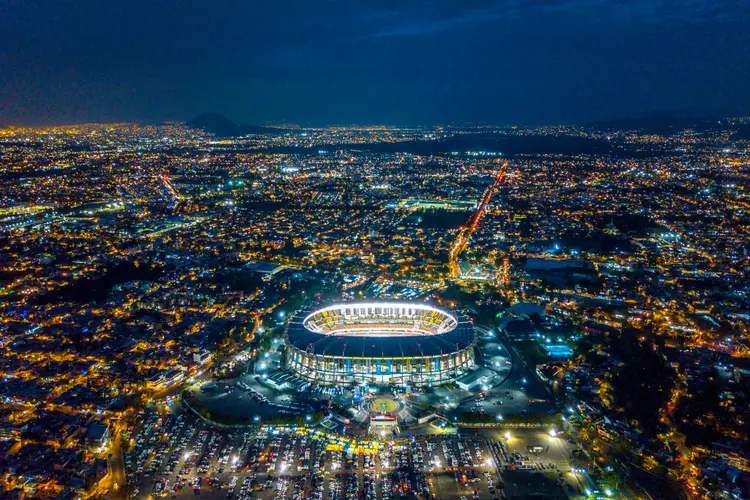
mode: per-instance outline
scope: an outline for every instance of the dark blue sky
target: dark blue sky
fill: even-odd
[[[750,112],[750,0],[561,0],[411,1],[161,0],[3,0],[0,4],[0,123],[36,124],[99,121],[152,121],[190,118],[205,111],[219,112],[241,123],[291,122],[316,125],[357,123],[424,124],[475,121],[500,124],[570,123],[643,115],[659,111],[693,109],[739,114]]]

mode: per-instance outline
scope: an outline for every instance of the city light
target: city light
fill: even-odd
[[[543,485],[526,479],[551,465],[580,494],[620,498],[632,489],[657,498],[662,493],[618,467],[618,456],[637,456],[644,469],[668,477],[694,496],[721,497],[738,490],[736,471],[746,463],[747,420],[744,361],[750,358],[746,332],[747,191],[742,182],[748,171],[750,118],[739,113],[706,121],[678,121],[662,127],[609,124],[524,126],[464,125],[398,127],[387,125],[321,127],[274,121],[271,127],[227,126],[240,134],[213,132],[181,120],[38,127],[0,127],[4,195],[0,203],[1,384],[6,414],[0,432],[8,441],[14,469],[24,474],[6,481],[4,493],[104,496],[127,476],[129,492],[157,497],[253,491],[248,475],[295,471],[281,496],[295,496],[295,484],[324,484],[336,469],[364,489],[364,497],[388,489],[415,496],[437,496],[434,467],[449,467],[464,492],[489,488],[465,463],[479,464],[490,477],[519,482],[531,497],[548,494]],[[674,441],[695,444],[675,458],[663,450]],[[380,469],[391,465],[411,478],[408,486]],[[44,430],[38,441],[28,442],[23,429]],[[364,474],[379,476],[373,491]],[[732,450],[729,466],[719,460]]]

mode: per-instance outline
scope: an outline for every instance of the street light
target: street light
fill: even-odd
[[[510,432],[509,431],[505,433],[504,436],[506,440],[510,440],[512,436]]]

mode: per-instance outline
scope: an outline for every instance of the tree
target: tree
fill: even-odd
[[[636,337],[623,333],[611,339],[611,353],[625,363],[610,377],[614,405],[622,409],[628,419],[637,421],[647,433],[656,434],[660,428],[660,412],[671,398],[675,382],[675,373],[666,360],[654,347],[650,341],[640,343]]]

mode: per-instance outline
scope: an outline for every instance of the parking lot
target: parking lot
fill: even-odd
[[[450,434],[437,427],[422,426],[439,435],[396,438],[365,446],[351,437],[320,430],[261,427],[220,428],[204,423],[173,400],[164,414],[144,413],[132,438],[126,460],[131,495],[175,498],[200,496],[211,498],[372,499],[406,497],[471,499],[522,498],[528,495],[547,498],[564,498],[586,489],[580,477],[569,472],[576,467],[571,444],[562,436],[553,437],[543,430],[465,430]],[[333,400],[354,413],[354,421],[364,423],[370,416],[372,401],[380,401],[379,411],[384,411],[384,401],[392,402],[401,421],[414,424],[421,407],[438,407],[446,412],[449,422],[454,414],[469,412],[497,416],[518,413],[545,413],[555,410],[544,389],[527,370],[499,354],[503,349],[492,343],[505,378],[479,393],[451,387],[417,389],[370,387],[351,389],[311,387],[305,394],[272,390],[251,373],[228,381],[205,380],[192,384],[199,404],[214,414],[240,416],[258,425],[278,414],[307,415]],[[496,487],[501,478],[506,489]],[[363,436],[364,429],[354,433]]]
[[[136,485],[130,495],[139,498],[148,496],[178,498],[199,496],[211,498],[302,498],[331,499],[421,497],[490,499],[501,494],[495,490],[496,469],[488,441],[481,436],[463,437],[452,435],[397,439],[380,442],[356,441],[302,427],[294,429],[246,428],[239,430],[213,428],[185,413],[178,411],[164,414],[144,413],[141,418],[142,424],[131,439],[131,446],[125,458],[130,485]]]
[[[462,432],[482,437],[486,439],[497,463],[505,484],[505,493],[508,498],[524,498],[528,496],[535,496],[543,498],[564,498],[583,492],[586,487],[581,477],[571,472],[582,467],[584,462],[577,454],[578,448],[574,441],[561,434],[546,432],[540,429],[495,429]]]
[[[190,387],[200,407],[204,407],[214,415],[231,415],[238,418],[257,418],[262,421],[266,417],[282,415],[290,415],[309,414],[316,409],[306,402],[309,398],[296,397],[288,393],[279,393],[259,384],[255,378],[250,376],[243,376],[236,379],[221,381],[210,381],[206,383],[194,383]]]

